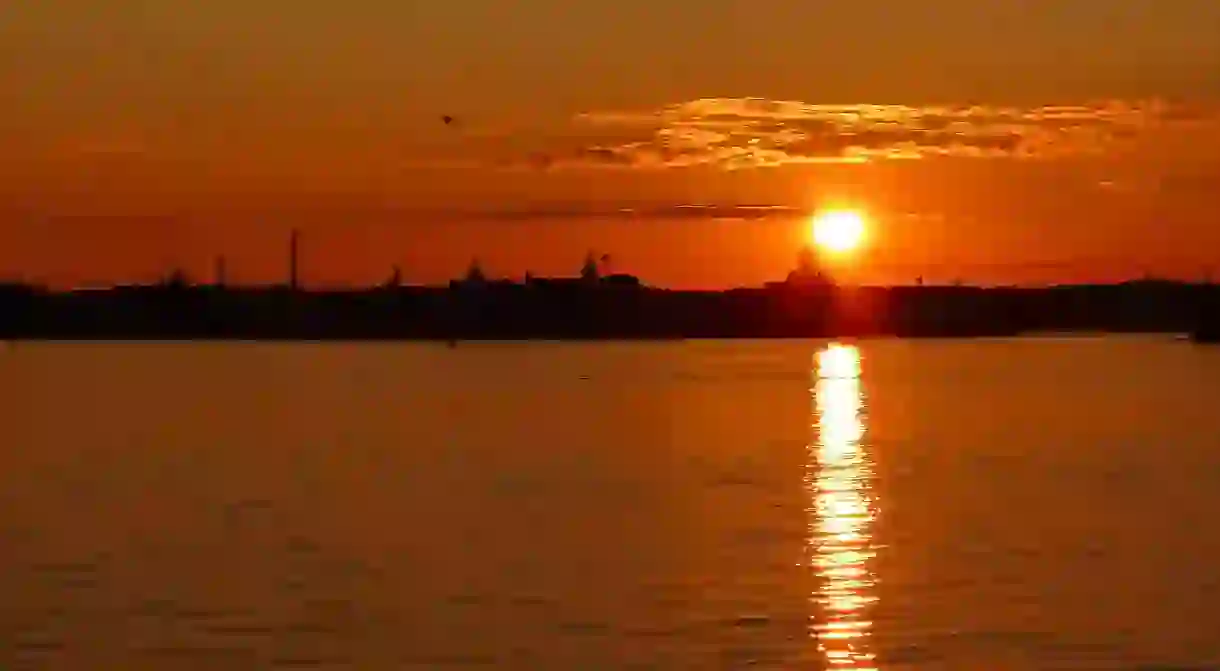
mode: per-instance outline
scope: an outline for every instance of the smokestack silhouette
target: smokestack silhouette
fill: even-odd
[[[289,255],[289,284],[291,289],[295,291],[299,289],[298,261],[299,247],[299,230],[295,228],[291,231]]]
[[[218,255],[215,260],[214,275],[214,282],[216,286],[222,287],[226,285],[227,275],[227,267],[225,255]]]

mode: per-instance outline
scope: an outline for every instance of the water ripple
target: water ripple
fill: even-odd
[[[860,357],[857,347],[833,344],[816,354],[814,394],[816,440],[810,445],[806,484],[811,498],[809,532],[809,562],[819,579],[819,587],[811,599],[815,606],[812,633],[829,666],[837,669],[874,670],[875,657],[869,642],[872,624],[868,612],[876,598],[874,591],[875,579],[868,564],[873,555],[871,525],[876,513],[869,492],[872,465],[862,442],[865,430],[863,409],[864,397],[860,381]]]

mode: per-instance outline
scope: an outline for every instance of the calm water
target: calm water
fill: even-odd
[[[11,669],[692,669],[1199,669],[1220,667],[1220,351],[1159,338],[1079,339],[974,342],[754,343],[424,346],[416,345],[19,345],[0,354],[0,669]]]

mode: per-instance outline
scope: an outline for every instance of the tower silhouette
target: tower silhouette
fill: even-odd
[[[289,285],[291,289],[295,291],[299,289],[298,261],[299,249],[299,230],[295,228],[291,232],[289,250]]]

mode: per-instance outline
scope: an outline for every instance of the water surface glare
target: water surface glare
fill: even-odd
[[[810,446],[810,466],[807,482],[811,490],[812,516],[810,540],[811,562],[817,576],[822,579],[814,600],[820,606],[812,614],[814,637],[828,664],[836,668],[865,671],[876,669],[868,638],[872,624],[866,608],[876,599],[873,593],[875,579],[867,562],[872,557],[871,525],[875,512],[869,493],[871,473],[868,455],[861,442],[865,432],[863,420],[864,397],[861,385],[861,365],[858,347],[833,343],[816,354],[814,395],[816,420],[814,441]]]
[[[1220,668],[1220,537],[1213,519],[1220,505],[1220,350],[1162,338],[1121,337],[973,341],[717,342],[606,344],[362,345],[18,343],[0,354],[0,669],[622,669],[1131,670]]]

